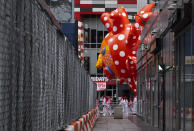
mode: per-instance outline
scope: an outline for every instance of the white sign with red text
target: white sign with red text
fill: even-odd
[[[106,90],[106,82],[96,82],[97,84],[97,91],[101,91]]]

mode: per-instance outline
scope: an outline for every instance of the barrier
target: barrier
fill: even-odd
[[[93,109],[86,114],[87,115],[82,115],[79,120],[78,120],[74,122],[70,123],[64,131],[92,131],[93,128],[98,117],[98,108],[96,107],[97,108]]]

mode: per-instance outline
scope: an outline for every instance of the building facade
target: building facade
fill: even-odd
[[[75,0],[74,2],[75,6],[74,11],[74,15],[75,19],[79,21],[78,23],[80,23],[77,25],[80,25],[79,30],[79,34],[80,38],[79,43],[79,56],[83,62],[86,69],[89,73],[90,73],[91,77],[104,78],[103,70],[100,70],[95,67],[100,48],[101,44],[101,43],[108,32],[107,30],[101,22],[100,17],[102,13],[106,12],[110,12],[114,10],[118,7],[121,6],[125,8],[128,13],[129,20],[132,22],[134,21],[133,18],[134,14],[136,14],[137,10],[137,1],[135,0]],[[104,81],[106,83],[107,90],[104,92],[100,92],[105,95],[109,95],[113,97],[116,97],[116,81]],[[103,82],[103,81],[99,81],[99,82]]]
[[[74,20],[74,1],[70,0],[44,0],[48,7],[50,11],[54,16],[53,20],[54,19],[55,19],[60,23],[59,25],[62,31],[62,32],[67,38],[70,42],[71,45],[73,45],[76,51],[76,54],[78,54],[78,41],[77,34],[78,26],[78,22]]]
[[[192,0],[165,0],[163,1],[158,1],[156,6],[154,10],[154,14],[147,23],[141,36],[142,40],[142,44],[138,50],[138,64],[137,68],[138,72],[137,84],[138,94],[138,115],[142,117],[146,122],[153,126],[161,129],[167,131],[192,131],[194,128],[194,97],[193,99],[194,91],[194,57],[193,30],[194,28],[192,24]]]

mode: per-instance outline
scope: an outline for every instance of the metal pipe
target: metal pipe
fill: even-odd
[[[72,16],[71,19],[72,17],[71,21],[74,22],[74,0],[71,0],[72,4]]]

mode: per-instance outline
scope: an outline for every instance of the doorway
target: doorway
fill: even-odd
[[[108,96],[112,98],[112,101],[113,103],[116,102],[116,85],[107,85],[107,89],[104,91],[106,91],[106,95],[104,96],[107,96],[108,98]]]

